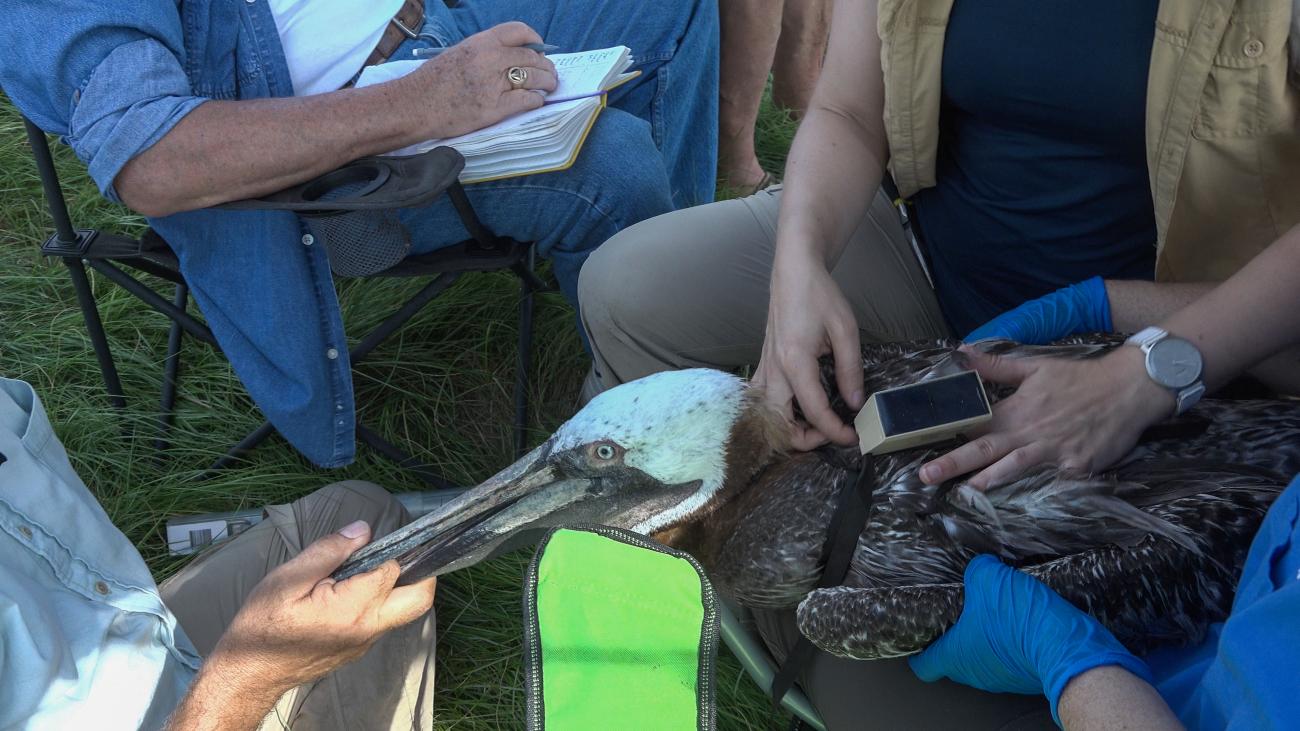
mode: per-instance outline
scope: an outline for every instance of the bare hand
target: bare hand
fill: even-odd
[[[1006,358],[963,347],[974,369],[986,380],[1019,387],[1015,393],[994,406],[992,421],[983,435],[922,466],[919,477],[927,484],[936,484],[979,469],[966,483],[982,490],[1009,482],[1030,469],[1052,464],[1069,474],[1087,474],[1105,468],[1131,450],[1145,428],[1169,416],[1173,410],[1173,396],[1146,376],[1141,350],[1124,346],[1100,359],[1083,361],[1054,358]]]
[[[359,657],[385,632],[420,618],[433,604],[436,578],[395,589],[400,569],[392,560],[371,571],[337,583],[328,577],[355,551],[370,541],[370,528],[359,521],[310,545],[294,558],[271,572],[256,586],[205,664],[205,670],[219,668],[251,693],[264,694],[272,703],[285,691],[318,678]]]
[[[470,36],[396,82],[406,85],[406,92],[426,101],[421,107],[427,114],[424,124],[430,138],[444,138],[468,133],[488,126],[515,114],[543,106],[543,94],[556,88],[557,78],[554,64],[541,53],[522,47],[526,44],[542,42],[541,36],[521,22],[507,22]],[[507,76],[510,67],[520,67],[528,73],[523,89],[513,89]]]
[[[767,325],[761,358],[751,381],[764,389],[766,401],[780,411],[792,425],[791,442],[796,449],[813,449],[829,440],[839,444],[850,445],[858,441],[853,428],[843,423],[831,408],[820,381],[818,357],[830,353],[834,360],[837,387],[851,408],[861,408],[863,400],[863,381],[858,330],[856,320],[847,301],[823,264],[812,260],[791,259],[774,265]],[[792,406],[796,398],[807,422],[795,422]]]

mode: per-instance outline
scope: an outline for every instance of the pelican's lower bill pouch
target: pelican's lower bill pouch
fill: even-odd
[[[714,678],[719,630],[716,594],[694,558],[629,531],[604,527],[584,526],[551,530],[540,544],[527,573],[524,590],[525,673],[528,730],[587,731],[599,729],[712,730],[715,726]]]

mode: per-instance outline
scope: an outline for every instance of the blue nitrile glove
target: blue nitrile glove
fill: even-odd
[[[1112,332],[1113,326],[1109,301],[1102,277],[1093,277],[1028,302],[1001,314],[977,328],[964,338],[965,342],[970,343],[986,339],[1005,339],[1027,344],[1046,344],[1073,334],[1096,332]]]
[[[1102,624],[1086,615],[1035,578],[1007,566],[990,554],[976,556],[965,570],[965,598],[963,611],[957,623],[922,653],[910,659],[911,668],[919,678],[930,683],[943,677],[987,691],[1046,695],[1058,726],[1057,704],[1068,681],[1090,668],[1116,664],[1150,683],[1150,672],[1145,663],[1126,650]]]

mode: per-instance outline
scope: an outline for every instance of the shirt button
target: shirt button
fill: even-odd
[[[339,355],[338,350],[334,348],[330,348],[326,351],[326,355],[328,359],[333,360],[337,359]]]
[[[96,592],[102,595],[107,595],[111,592],[108,586],[104,581],[97,581],[94,586]]]
[[[1245,43],[1243,50],[1244,55],[1252,59],[1260,56],[1264,53],[1265,47],[1263,42],[1257,39],[1252,39]]]
[[[314,236],[311,234],[305,234],[301,237],[301,241],[304,246],[309,246],[313,245],[314,241]]]
[[[25,538],[30,539],[32,538],[33,534],[32,530],[26,526],[20,526],[18,529],[19,533],[23,535]]]

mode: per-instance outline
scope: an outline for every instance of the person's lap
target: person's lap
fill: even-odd
[[[605,244],[587,263],[580,281],[581,315],[592,345],[599,378],[590,379],[583,395],[588,398],[600,390],[662,370],[696,367],[732,368],[756,364],[762,348],[781,190],[778,186],[745,198],[674,212],[632,226]],[[904,237],[896,212],[883,195],[877,196],[831,273],[852,307],[865,342],[886,342],[947,335],[947,329],[925,275]]]
[[[268,506],[266,519],[234,539],[197,559],[161,585],[159,593],[201,655],[207,657],[255,585],[271,570],[297,555],[307,545],[355,520],[367,520],[376,539],[411,520],[401,504],[379,486],[349,480],[327,486],[288,505]],[[291,724],[295,731],[365,728],[423,729],[432,727],[434,677],[435,613],[431,610],[425,617],[385,635],[362,658],[311,684],[286,693],[264,722],[262,728],[284,728]]]
[[[667,163],[676,208],[712,202],[716,178],[718,17],[716,5],[708,0],[665,0],[653,3],[630,3],[623,0],[462,0],[450,11],[462,32],[468,34],[512,19],[524,22],[565,53],[623,45],[630,48],[640,76],[610,92],[609,104],[650,122],[653,141]]]
[[[709,43],[716,35],[716,17],[710,18],[711,6],[701,0],[675,0],[665,3],[629,6],[614,0],[587,0],[581,3],[462,0],[454,9],[431,3],[425,30],[446,46],[474,33],[510,20],[523,21],[566,52],[623,44],[633,48],[640,76],[612,91],[608,108],[601,112],[572,167],[563,171],[467,185],[466,191],[482,221],[497,234],[535,243],[540,254],[551,258],[562,290],[575,303],[578,272],[588,254],[616,232],[637,221],[686,205],[712,200],[716,161],[716,64],[710,61],[717,50]],[[425,208],[402,213],[403,223],[412,231],[413,253],[424,253],[458,242],[468,235],[450,204],[442,199]]]
[[[598,118],[573,166],[565,171],[466,185],[465,191],[481,221],[496,234],[535,243],[539,254],[552,259],[554,272],[566,296],[575,302],[578,273],[589,253],[626,226],[673,209],[667,174],[650,138],[648,122],[616,109],[605,109]],[[401,212],[402,221],[412,235],[413,253],[425,253],[464,239],[469,235],[451,204],[441,199],[428,207]]]
[[[821,716],[829,731],[867,731],[871,729],[923,729],[927,731],[1039,731],[1056,728],[1044,698],[1040,696],[989,693],[945,680],[934,683],[923,682],[912,673],[905,658],[857,662],[817,651],[797,681]],[[782,660],[798,639],[793,612],[760,611],[755,613],[754,622],[759,633],[775,657]]]

